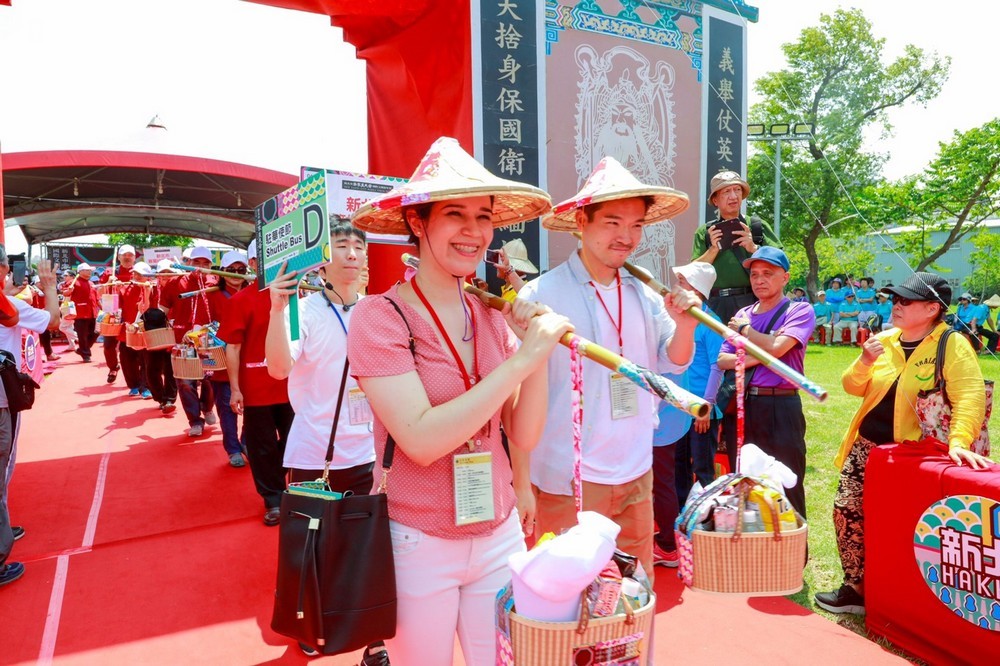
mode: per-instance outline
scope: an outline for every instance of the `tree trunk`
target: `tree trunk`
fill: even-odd
[[[815,301],[816,297],[815,295],[819,288],[818,280],[819,262],[815,245],[823,228],[820,222],[815,222],[803,240],[803,244],[808,260],[808,270],[806,278],[807,282],[807,291],[811,301]]]

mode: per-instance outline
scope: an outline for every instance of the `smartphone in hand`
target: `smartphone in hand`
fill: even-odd
[[[733,247],[736,233],[743,230],[743,226],[738,219],[734,219],[718,223],[715,227],[722,231],[722,236],[720,240],[720,250],[726,250]]]
[[[498,250],[487,249],[485,255],[485,261],[490,264],[495,265],[500,265],[500,254]]]

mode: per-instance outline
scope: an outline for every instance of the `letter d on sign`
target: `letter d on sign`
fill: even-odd
[[[304,250],[308,250],[318,245],[321,240],[324,227],[324,217],[322,205],[317,204],[310,204],[302,209],[305,244]]]

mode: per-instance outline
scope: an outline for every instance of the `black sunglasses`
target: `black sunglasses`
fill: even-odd
[[[248,273],[248,267],[231,267],[228,269],[226,269],[226,272],[234,273],[244,275]]]

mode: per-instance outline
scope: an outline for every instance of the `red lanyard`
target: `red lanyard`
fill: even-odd
[[[435,311],[422,293],[417,283],[417,278],[410,281],[414,291],[431,316],[455,360],[462,375],[466,390],[470,390],[475,380],[468,372],[457,350]],[[473,363],[473,370],[478,377],[478,348],[475,331],[476,326],[474,309],[470,308],[470,312],[472,317],[473,339],[473,350],[474,354]]]
[[[594,288],[596,296],[607,314],[618,335],[619,352],[623,354],[622,321],[622,297],[621,280],[620,275],[616,275],[617,282],[618,304],[618,318],[617,323],[615,320],[602,297],[599,289],[592,280],[589,284]]]

